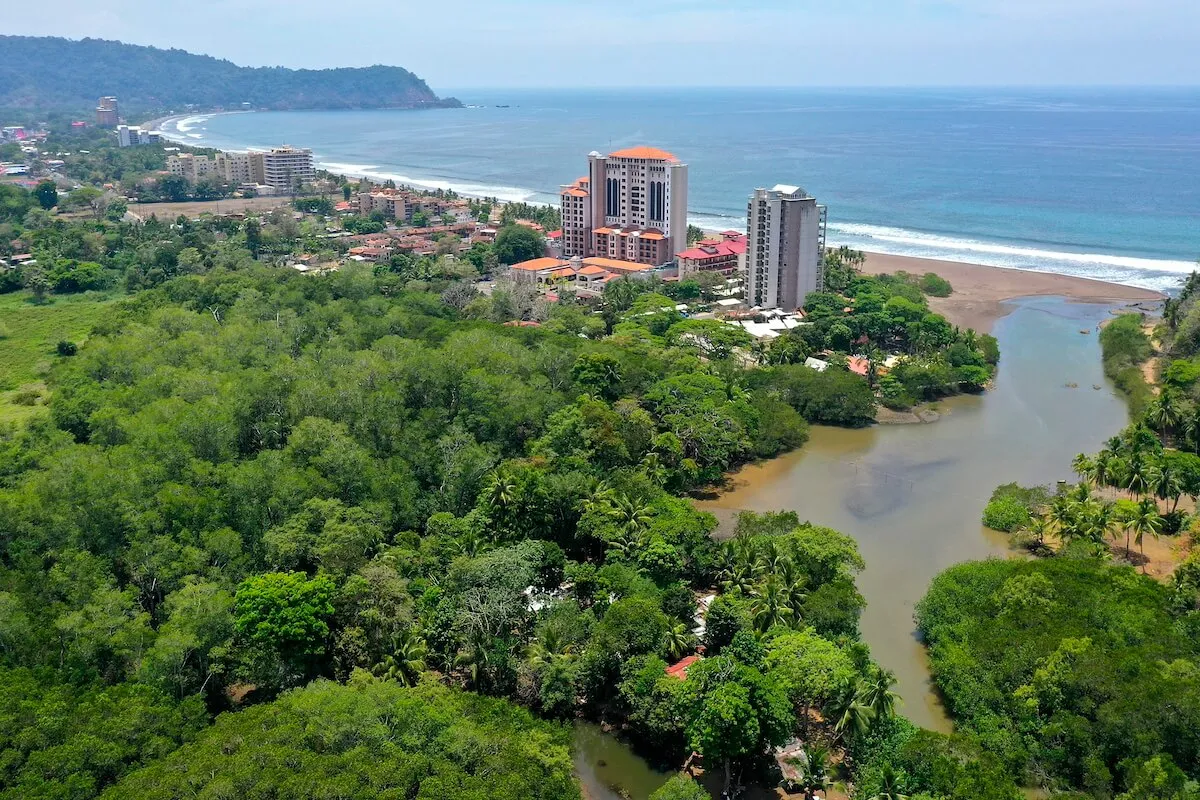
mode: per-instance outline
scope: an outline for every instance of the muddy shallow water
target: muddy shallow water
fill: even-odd
[[[1013,556],[1005,536],[981,528],[980,515],[993,488],[1004,482],[1033,484],[1073,478],[1069,465],[1076,453],[1095,450],[1127,423],[1126,405],[1103,376],[1096,332],[1099,322],[1110,316],[1110,306],[1070,303],[1057,298],[1032,298],[1012,303],[1014,311],[995,325],[1003,357],[994,388],[984,395],[954,398],[939,405],[946,413],[934,424],[876,426],[860,430],[814,428],[809,442],[798,452],[742,470],[733,478],[733,489],[716,499],[698,504],[722,518],[724,532],[737,510],[794,509],[811,522],[835,528],[856,537],[867,566],[857,583],[867,602],[861,630],[875,657],[898,675],[903,712],[919,725],[945,731],[951,726],[930,684],[926,657],[914,631],[913,610],[936,573],[963,560]]]

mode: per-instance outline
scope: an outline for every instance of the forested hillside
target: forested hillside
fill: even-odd
[[[0,36],[0,108],[79,109],[93,107],[100,96],[117,95],[123,111],[181,109],[188,104],[205,108],[238,107],[247,102],[252,108],[289,109],[401,108],[459,105],[454,99],[439,99],[420,78],[403,68],[391,66],[313,70],[296,70],[279,67],[249,68],[207,56],[97,39],[70,40],[56,37]]]

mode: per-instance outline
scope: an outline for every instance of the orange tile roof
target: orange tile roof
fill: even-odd
[[[651,232],[641,233],[640,238],[651,240],[662,240],[665,238],[663,234],[659,233]]]
[[[568,266],[568,262],[559,259],[547,257],[530,260],[513,265],[510,269],[526,271],[538,271]]]
[[[602,267],[594,265],[586,266],[579,270],[579,274],[588,276],[604,274],[608,272]]]
[[[588,266],[599,266],[609,271],[637,272],[651,270],[651,266],[644,264],[602,257],[591,257],[583,260],[583,263]]]
[[[692,655],[685,658],[673,665],[666,668],[665,673],[669,676],[682,680],[686,680],[686,674],[689,667],[700,659],[699,656]]]
[[[587,197],[589,193],[585,190],[572,187],[562,191],[563,195],[574,197]]]
[[[594,229],[593,233],[598,234],[607,235],[611,234],[615,232],[613,229],[604,227]]]
[[[572,277],[577,273],[574,269],[568,266],[554,270],[550,275],[550,277],[556,279],[561,278]]]
[[[615,151],[609,154],[609,158],[628,158],[654,160],[661,160],[674,163],[678,163],[679,159],[671,153],[657,148],[642,146]]]

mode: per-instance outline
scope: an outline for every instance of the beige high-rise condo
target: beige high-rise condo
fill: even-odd
[[[823,289],[823,262],[825,245],[826,209],[800,187],[779,185],[771,189],[756,189],[749,200],[745,278],[746,303],[751,306],[792,310],[801,306],[807,293]]]

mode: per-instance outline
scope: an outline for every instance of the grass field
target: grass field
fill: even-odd
[[[0,295],[0,423],[25,420],[44,411],[44,404],[48,394],[44,379],[57,357],[56,346],[61,339],[82,344],[94,324],[99,321],[120,295],[92,293],[49,298],[42,304],[34,304],[28,291]]]

